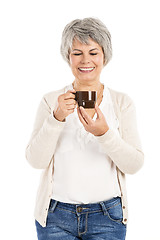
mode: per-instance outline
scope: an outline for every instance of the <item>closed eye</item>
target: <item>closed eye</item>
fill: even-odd
[[[82,54],[83,53],[76,53],[73,55],[78,56]]]
[[[74,53],[75,57],[76,56],[82,55],[82,53]],[[90,55],[97,55],[97,53],[90,53]]]

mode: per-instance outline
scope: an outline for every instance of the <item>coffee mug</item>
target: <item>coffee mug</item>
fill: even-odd
[[[95,104],[97,99],[97,91],[75,91],[77,92],[73,94],[75,94],[75,99],[77,102],[79,107],[81,106],[85,108],[95,108]]]

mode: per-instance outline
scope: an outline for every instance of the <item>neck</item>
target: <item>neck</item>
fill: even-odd
[[[76,80],[74,80],[74,82],[72,84],[73,88],[77,91],[95,91],[99,92],[100,91],[102,87],[102,83],[100,81],[92,83],[83,83]]]

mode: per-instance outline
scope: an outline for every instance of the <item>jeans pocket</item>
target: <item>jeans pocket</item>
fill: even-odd
[[[118,203],[114,205],[107,209],[108,216],[112,221],[119,222],[119,223],[122,222],[123,218],[123,213],[121,203]]]

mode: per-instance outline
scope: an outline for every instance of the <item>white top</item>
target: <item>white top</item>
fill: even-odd
[[[116,166],[107,155],[101,147],[96,137],[92,134],[86,131],[79,119],[76,108],[73,113],[66,117],[66,122],[62,132],[61,133],[58,140],[54,157],[53,191],[52,196],[53,199],[63,202],[76,204],[85,203],[83,204],[105,201],[117,196],[121,196],[117,176]],[[114,111],[111,98],[110,93],[103,82],[104,87],[103,98],[99,106],[105,117],[110,129],[113,129],[119,135],[118,129],[119,123]],[[65,92],[73,88],[72,83],[65,88]],[[97,114],[95,114],[92,120],[96,120]]]

